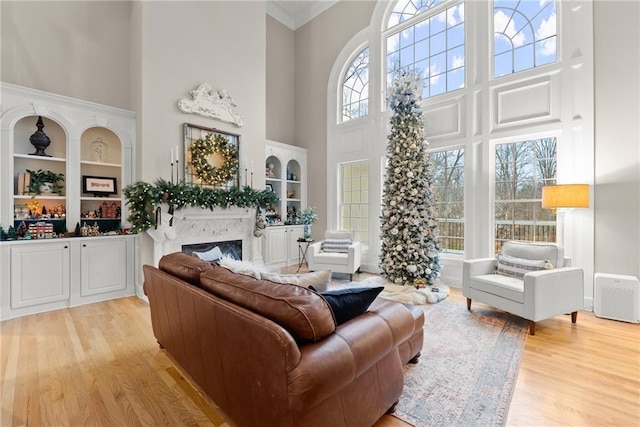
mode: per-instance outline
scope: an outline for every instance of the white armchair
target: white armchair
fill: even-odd
[[[463,294],[467,299],[467,308],[471,311],[471,301],[475,300],[519,316],[529,320],[530,334],[535,336],[535,322],[571,312],[571,322],[576,323],[578,310],[584,309],[584,276],[582,268],[570,267],[571,262],[570,258],[565,258],[563,247],[557,244],[508,241],[503,246],[500,254],[526,260],[549,261],[554,268],[527,272],[520,278],[502,274],[496,274],[498,260],[494,258],[486,258],[465,261],[463,265]],[[502,272],[509,270],[510,260],[500,260]],[[515,262],[515,269],[540,268],[530,266],[526,267]]]
[[[308,267],[310,271],[315,271],[329,269],[333,272],[349,274],[349,280],[353,280],[353,274],[361,267],[361,242],[353,241],[353,232],[349,231],[325,231],[324,240],[314,243],[309,246],[308,259]],[[323,248],[323,244],[333,242],[337,245],[335,250]]]

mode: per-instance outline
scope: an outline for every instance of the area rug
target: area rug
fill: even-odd
[[[422,306],[425,312],[424,346],[418,364],[406,365],[404,388],[394,416],[417,427],[430,426],[500,426],[505,424],[528,329],[526,320],[497,310],[474,308],[470,313],[464,305],[443,301],[439,304]]]

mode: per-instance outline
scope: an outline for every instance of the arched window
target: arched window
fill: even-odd
[[[394,76],[401,72],[413,72],[423,77],[423,99],[465,87],[465,40],[464,3],[460,2],[449,7],[445,7],[445,0],[425,0],[417,2],[409,0],[401,0],[396,5],[390,15],[385,35],[386,41],[386,64],[387,86],[392,82]]]
[[[446,0],[399,0],[396,4],[389,17],[387,25],[387,29],[399,24],[441,3]]]
[[[342,93],[342,122],[368,115],[369,63],[369,48],[367,47],[361,51],[348,67],[343,78]]]
[[[494,34],[494,77],[499,77],[555,62],[557,57],[556,0],[527,1],[511,0],[494,0],[493,18]]]

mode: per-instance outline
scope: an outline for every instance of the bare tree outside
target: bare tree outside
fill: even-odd
[[[495,229],[496,252],[500,251],[505,240],[556,241],[555,216],[552,212],[541,208],[541,190],[543,186],[555,183],[557,171],[557,141],[556,137],[550,137],[497,145],[495,149]]]
[[[368,73],[369,69],[369,49],[365,47],[353,61],[348,68],[343,79],[342,96],[342,120],[345,121],[368,115],[368,89],[369,77]]]
[[[441,251],[448,253],[463,253],[464,249],[464,150],[430,152],[430,165],[433,171],[434,182],[433,187],[436,200],[435,208],[438,225]]]

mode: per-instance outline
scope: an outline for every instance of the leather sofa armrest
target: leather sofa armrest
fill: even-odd
[[[467,291],[469,287],[471,278],[477,276],[481,275],[490,274],[495,271],[497,259],[493,258],[481,258],[479,259],[467,260],[463,262],[463,291]]]
[[[386,301],[369,311],[339,326],[335,333],[318,342],[300,347],[301,355],[300,363],[288,375],[290,403],[294,409],[310,408],[315,406],[352,383],[355,379],[393,351],[397,351],[398,345],[410,338],[414,332],[415,321],[409,309],[400,304]],[[398,356],[398,364],[402,363]]]
[[[574,311],[584,309],[584,271],[578,267],[563,267],[554,269],[537,271],[529,273],[524,276],[525,314],[535,321]]]

